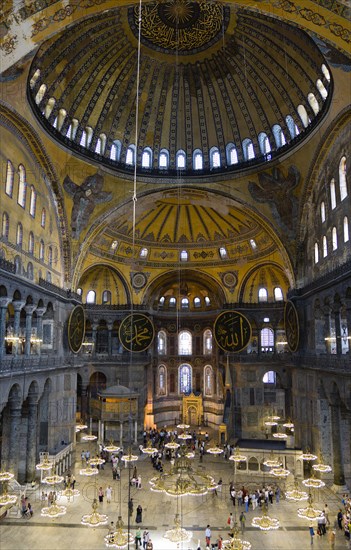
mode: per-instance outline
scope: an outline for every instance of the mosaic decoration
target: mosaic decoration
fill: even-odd
[[[144,273],[138,272],[139,273],[134,273],[132,276],[132,284],[135,289],[140,289],[144,287],[147,281],[147,279]]]
[[[236,311],[225,311],[216,318],[214,325],[214,334],[216,342],[221,349],[227,352],[240,352],[246,348],[251,338],[251,332],[252,332],[250,323],[244,315]]]
[[[299,321],[297,311],[294,305],[291,301],[287,301],[285,306],[284,313],[284,322],[286,337],[289,349],[293,352],[296,352],[298,347],[299,341]]]
[[[120,325],[119,332],[119,338],[124,348],[129,351],[134,352],[143,352],[151,345],[154,338],[154,328],[153,324],[149,318],[143,314],[133,313],[125,318]]]
[[[230,11],[220,3],[204,0],[196,2],[185,0],[172,0],[168,2],[159,2],[143,4],[141,10],[141,40],[150,47],[170,53],[178,52],[185,53],[193,53],[207,48],[213,43],[219,40],[228,24]],[[139,25],[139,5],[129,11],[129,19],[132,30],[136,35]]]
[[[226,288],[232,289],[236,286],[238,281],[237,274],[233,272],[225,272],[227,273],[220,274],[223,283]]]

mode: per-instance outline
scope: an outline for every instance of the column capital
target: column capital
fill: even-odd
[[[38,317],[42,317],[46,311],[46,307],[37,307],[35,310],[36,313]]]
[[[0,300],[0,309],[5,308],[11,303],[12,299],[11,297],[1,297]]]
[[[31,304],[27,305],[23,308],[25,311],[27,316],[28,315],[32,315],[35,310],[36,310],[36,306]]]
[[[25,304],[25,301],[20,301],[16,300],[18,301],[13,301],[12,304],[14,308],[15,312],[17,312],[21,310]]]

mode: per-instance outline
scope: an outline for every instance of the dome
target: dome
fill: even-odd
[[[139,7],[132,5],[106,10],[72,25],[42,44],[33,61],[29,77],[28,95],[34,111],[49,133],[69,149],[132,177],[136,162],[138,173],[146,178],[169,177],[169,184],[179,172],[199,180],[211,171],[215,171],[219,178],[228,172],[270,160],[288,151],[315,127],[327,110],[333,88],[325,59],[315,43],[304,31],[277,19],[233,5],[203,1],[172,0],[167,2],[143,2],[140,22],[140,65],[138,61]]]

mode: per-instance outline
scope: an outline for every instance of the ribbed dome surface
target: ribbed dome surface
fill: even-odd
[[[194,170],[194,154],[198,150],[202,157],[200,171],[216,167],[218,172],[254,158],[262,158],[263,153],[284,151],[311,128],[325,110],[331,85],[322,70],[325,60],[316,45],[304,32],[281,21],[232,6],[214,2],[175,0],[170,2],[143,3],[141,22],[141,47],[139,91],[137,166],[142,167],[144,150],[150,154],[145,168],[156,171],[160,169],[160,154],[165,153],[163,168],[171,171],[177,169],[177,152],[184,153],[184,170]],[[43,44],[36,56],[31,67],[29,93],[34,110],[54,136],[81,154],[94,155],[96,159],[120,170],[128,170],[128,147],[135,144],[138,31],[138,12],[135,6],[117,8],[83,20]],[[264,151],[263,142],[266,135],[269,141],[269,148]],[[230,158],[230,151],[234,146],[238,159]],[[248,151],[248,143],[252,142],[252,152]],[[218,155],[213,162],[214,147]]]

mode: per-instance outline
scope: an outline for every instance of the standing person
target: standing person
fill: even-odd
[[[210,548],[211,531],[209,523],[206,528],[205,533],[206,546]]]
[[[143,533],[143,549],[145,550],[147,546],[147,544],[149,540],[149,533],[147,529],[145,529]]]
[[[313,545],[313,539],[315,535],[313,525],[314,524],[310,523],[309,531],[310,535],[310,544]]]
[[[343,514],[341,509],[339,509],[337,516],[337,521],[339,529],[342,530],[343,526],[342,528]]]
[[[223,539],[220,535],[217,541],[217,548],[218,550],[222,550],[223,546],[223,542],[222,544]]]
[[[142,544],[141,537],[141,530],[139,526],[136,531],[135,540],[135,547],[137,550],[140,544],[140,548]]]
[[[230,513],[228,518],[227,523],[229,525],[230,531],[233,531],[234,525],[234,519],[232,513]]]
[[[136,523],[142,523],[142,506],[139,504],[136,511]]]
[[[111,503],[112,493],[112,487],[109,485],[108,485],[105,492],[106,492],[106,497],[107,503]]]
[[[246,517],[243,511],[242,511],[239,518],[241,528],[241,532],[243,536],[244,535],[245,527]]]
[[[217,490],[221,495],[222,491],[222,488],[223,482],[221,476],[218,482]]]
[[[100,503],[103,503],[104,492],[102,486],[100,486],[98,492],[98,498]]]
[[[130,498],[128,505],[129,513],[130,518],[133,514],[134,505],[133,502],[133,498]]]

